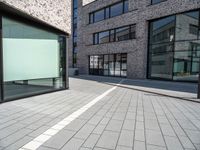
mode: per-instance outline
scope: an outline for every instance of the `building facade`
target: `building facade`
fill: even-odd
[[[26,1],[16,0],[0,0],[0,30],[1,28],[0,37],[1,38],[0,47],[0,103],[16,99],[60,90],[64,90],[68,88],[67,49],[67,39],[71,31],[71,2],[67,0],[57,1],[59,0],[30,0]]]
[[[165,80],[182,81],[197,81],[199,72],[200,46],[200,0],[116,0],[80,0],[78,4],[78,18],[77,47],[78,51],[77,56],[77,65],[81,74],[85,74],[111,76],[146,79],[145,78]]]

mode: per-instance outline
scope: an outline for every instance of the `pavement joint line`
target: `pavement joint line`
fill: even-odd
[[[110,93],[116,89],[124,80],[123,78],[122,80],[113,87],[109,89],[102,94],[95,98],[87,104],[76,111],[53,126],[51,127],[47,130],[22,147],[17,150],[22,150],[26,149],[30,150],[34,150],[38,149],[38,148],[52,137],[69,124],[76,119],[86,111],[98,102],[105,97]],[[57,131],[54,131],[55,130]],[[55,132],[52,132],[53,131]]]

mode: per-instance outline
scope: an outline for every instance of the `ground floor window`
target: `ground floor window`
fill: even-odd
[[[14,99],[53,91],[62,89],[66,89],[66,37],[59,32],[47,28],[45,29],[42,25],[38,25],[34,26],[23,19],[17,20],[11,16],[7,16],[6,14],[2,13],[1,21],[1,36],[2,38],[0,58],[1,84],[1,101],[6,101]]]
[[[125,53],[121,53],[119,54],[111,54],[99,55],[95,55],[89,56],[89,74],[94,75],[111,76],[122,77],[126,77],[127,75],[127,54]]]
[[[199,70],[200,50],[200,13],[199,9],[194,11],[187,12],[171,16],[160,19],[155,20],[150,22],[150,27],[149,56],[148,60],[149,64],[148,69],[148,78],[158,78],[170,80],[181,81],[197,81],[198,79]]]

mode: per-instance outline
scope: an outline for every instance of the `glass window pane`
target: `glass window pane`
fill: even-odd
[[[3,17],[2,20],[2,27],[3,35],[2,39],[3,45],[3,65],[5,98],[7,99],[30,95],[53,90],[58,89],[65,88],[64,84],[63,75],[65,75],[63,61],[65,61],[65,57],[63,53],[65,48],[65,39],[56,34],[22,23],[14,20]]]
[[[104,66],[103,59],[103,55],[99,55],[98,61],[99,65],[98,63],[99,67],[99,75],[103,75],[104,73]]]
[[[78,13],[77,9],[74,9],[73,14],[73,18],[77,18],[77,13]]]
[[[77,7],[78,3],[77,5],[78,1],[79,0],[73,0],[73,8],[77,8]]]
[[[168,52],[166,53],[159,53],[155,54],[151,53],[150,56],[150,77],[158,78],[171,79],[172,79],[172,75],[173,61],[173,54],[172,52]]]
[[[124,13],[128,12],[129,8],[129,1],[127,0],[125,1],[124,2]]]
[[[120,15],[123,13],[123,3],[122,2],[117,4],[116,4],[110,7],[111,12],[110,16],[112,17]]]
[[[135,39],[136,37],[136,25],[131,25],[130,29],[131,27],[130,31],[131,29],[130,37],[131,39]]]
[[[96,33],[95,35],[94,33],[93,39],[94,37],[93,41],[94,43],[92,44],[99,44],[98,37],[98,33]]]
[[[110,17],[110,11],[109,13],[110,9],[108,8],[105,9],[106,13],[105,11],[106,15],[106,19]]]
[[[89,16],[89,20],[91,21],[88,22],[93,23],[94,21],[94,14],[92,12]]]
[[[111,30],[110,33],[110,42],[114,42],[115,40],[115,30]]]
[[[156,54],[159,53],[172,52],[174,47],[174,44],[162,43],[164,44],[159,44],[151,45],[150,48],[150,53]]]
[[[198,37],[199,18],[199,11],[195,11],[193,12],[185,13],[177,15],[176,20],[176,40],[184,40],[197,39]]]
[[[175,21],[175,16],[169,16],[171,17],[167,17],[163,19],[160,19],[151,23],[150,26],[150,43],[153,44],[165,42],[173,42],[174,40]]]
[[[155,4],[166,1],[167,0],[152,0],[152,4]]]
[[[107,70],[108,68],[108,55],[104,55],[104,69]]]
[[[116,54],[115,65],[115,76],[120,76],[121,66],[121,54]]]
[[[94,13],[94,22],[98,22],[99,21],[104,20],[104,9],[100,10]]]
[[[105,43],[109,42],[109,31],[104,31],[106,32],[100,32],[99,35],[99,43]]]
[[[116,41],[121,41],[130,39],[130,38],[129,34],[130,36],[129,31],[129,25],[128,27],[124,27],[116,29]]]

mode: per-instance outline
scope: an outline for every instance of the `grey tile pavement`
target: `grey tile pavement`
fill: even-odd
[[[196,150],[200,149],[200,103],[190,102],[153,94],[133,90],[121,87],[116,88],[116,89],[93,106],[42,145],[38,150],[126,150]],[[91,101],[114,86],[107,84],[109,81],[116,83],[120,81],[120,78],[90,77],[80,79],[76,78],[70,78],[70,90],[53,93],[24,99],[3,104],[0,105],[0,149],[13,150],[18,149],[54,125]]]

